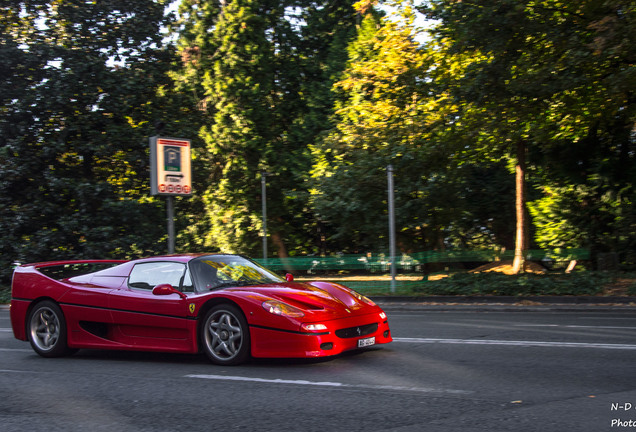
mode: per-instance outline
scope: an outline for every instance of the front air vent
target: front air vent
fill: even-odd
[[[373,333],[377,331],[378,325],[376,322],[371,324],[354,327],[344,329],[336,330],[335,334],[339,337],[344,339],[349,338],[354,338],[368,335]]]

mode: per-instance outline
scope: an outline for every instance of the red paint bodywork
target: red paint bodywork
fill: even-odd
[[[22,265],[16,269],[13,277],[10,315],[15,338],[27,341],[26,323],[31,309],[40,300],[51,299],[61,306],[67,326],[69,348],[110,349],[194,353],[199,352],[199,328],[205,312],[218,303],[232,303],[240,308],[248,323],[251,339],[251,356],[256,357],[313,357],[332,356],[357,347],[357,340],[374,336],[376,344],[384,344],[392,341],[387,318],[379,306],[362,300],[343,286],[327,282],[285,282],[223,289],[205,292],[193,292],[156,295],[148,290],[130,289],[126,281],[134,265],[142,262],[169,261],[186,263],[200,255],[193,254],[149,258],[127,262],[102,260],[53,262]],[[59,280],[47,276],[42,272],[46,267],[74,263],[119,264],[105,270]],[[273,314],[263,308],[262,303],[268,300],[279,300],[302,310],[305,317],[293,318]],[[361,337],[337,337],[336,330],[368,325],[377,324],[377,330]],[[328,329],[312,332],[301,329],[301,324],[319,323]]]

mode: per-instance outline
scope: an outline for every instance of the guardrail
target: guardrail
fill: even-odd
[[[390,270],[391,262],[388,254],[369,254],[355,255],[313,256],[303,256],[284,258],[257,259],[258,262],[275,271],[305,271],[309,274],[314,274],[320,272],[330,272],[342,270],[360,270],[372,273],[385,273]],[[403,254],[396,258],[396,266],[398,271],[405,272],[421,272],[424,265],[435,263],[484,263],[514,259],[514,251],[490,250],[452,250],[450,251],[428,251],[410,254]],[[573,260],[590,260],[590,253],[588,249],[573,249],[539,250],[529,250],[526,255],[526,259],[543,263],[548,267]]]

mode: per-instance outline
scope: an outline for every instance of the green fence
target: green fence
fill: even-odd
[[[376,280],[368,281],[346,280],[342,281],[336,280],[332,280],[332,282],[340,283],[360,293],[371,295],[381,293],[390,293],[392,284],[391,280]],[[421,280],[395,280],[395,293],[410,292],[416,288],[423,286],[427,281],[423,279]]]
[[[288,271],[305,272],[309,274],[359,270],[374,273],[385,273],[390,270],[391,262],[390,257],[385,254],[343,255],[332,256],[304,256],[298,257],[258,259],[257,261],[274,271]],[[425,264],[440,263],[483,263],[510,260],[514,259],[514,251],[488,250],[452,250],[450,251],[427,251],[396,257],[396,269],[401,272],[421,272]],[[590,253],[589,249],[558,249],[554,250],[528,250],[525,258],[532,261],[542,262],[549,266],[573,260],[590,260]]]

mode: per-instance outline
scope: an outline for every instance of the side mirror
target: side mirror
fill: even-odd
[[[154,295],[160,296],[163,295],[178,294],[182,299],[186,299],[187,298],[185,294],[173,288],[172,285],[168,284],[159,284],[153,288],[152,293]]]
[[[287,282],[292,282],[294,279],[293,275],[291,273],[287,273],[285,277]]]

